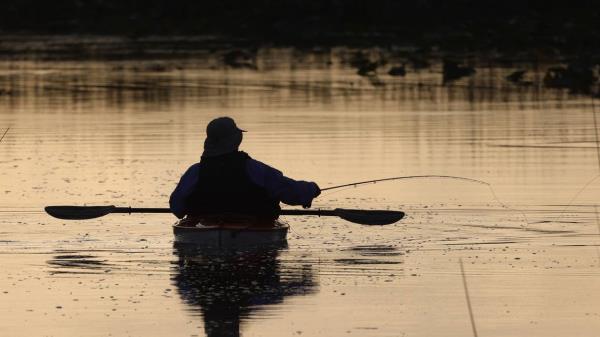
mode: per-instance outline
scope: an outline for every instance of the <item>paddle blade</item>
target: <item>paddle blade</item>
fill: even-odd
[[[101,217],[110,213],[117,207],[114,206],[48,206],[44,208],[48,214],[56,218],[68,220],[78,220],[91,219]]]
[[[334,210],[335,214],[341,218],[347,221],[359,224],[368,225],[385,225],[392,224],[400,220],[404,217],[405,213],[400,211],[378,210],[366,210],[344,209],[338,209],[340,208]]]

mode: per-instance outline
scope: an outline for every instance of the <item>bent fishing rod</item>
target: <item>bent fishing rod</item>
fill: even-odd
[[[325,191],[330,190],[337,189],[345,187],[355,187],[360,185],[369,184],[375,184],[379,182],[398,180],[408,179],[427,178],[433,178],[452,179],[468,181],[486,185],[490,187],[490,183],[483,181],[475,179],[464,177],[453,176],[445,175],[413,175],[411,176],[401,176],[370,180],[351,183],[344,184],[325,188],[321,189],[321,191]]]

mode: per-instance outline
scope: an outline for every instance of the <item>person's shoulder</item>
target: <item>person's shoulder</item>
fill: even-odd
[[[249,158],[247,163],[249,167],[252,167],[261,170],[273,170],[278,171],[278,170],[271,166],[261,161],[257,160],[253,158]]]
[[[247,161],[246,167],[249,173],[254,176],[277,176],[282,175],[282,172],[271,166],[263,162],[250,157],[249,157]]]
[[[200,168],[200,163],[198,162],[195,163],[189,166],[187,170],[186,169],[186,174],[189,173],[193,172],[197,172]]]

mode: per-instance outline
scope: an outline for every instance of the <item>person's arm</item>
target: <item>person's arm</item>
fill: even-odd
[[[199,169],[199,165],[198,163],[191,166],[184,174],[181,178],[177,186],[170,196],[169,204],[171,210],[173,214],[179,218],[182,218],[186,215],[187,211],[185,203],[186,198],[191,194],[195,187],[198,181]]]
[[[282,172],[271,167],[259,161],[251,159],[247,161],[247,171],[252,181],[256,184],[266,189],[270,196],[288,205],[300,205],[306,207],[310,207],[312,200],[320,194],[320,188],[316,183],[307,181],[295,180],[284,176]]]

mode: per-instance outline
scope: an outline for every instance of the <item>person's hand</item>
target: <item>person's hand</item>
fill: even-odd
[[[315,183],[314,182],[312,183],[314,188],[315,193],[313,197],[307,204],[301,206],[306,209],[311,207],[312,205],[312,199],[313,199],[320,195],[321,193],[320,187]]]
[[[315,188],[315,196],[312,198],[314,198],[318,197],[321,193],[321,190],[319,186],[315,183],[313,183]]]

